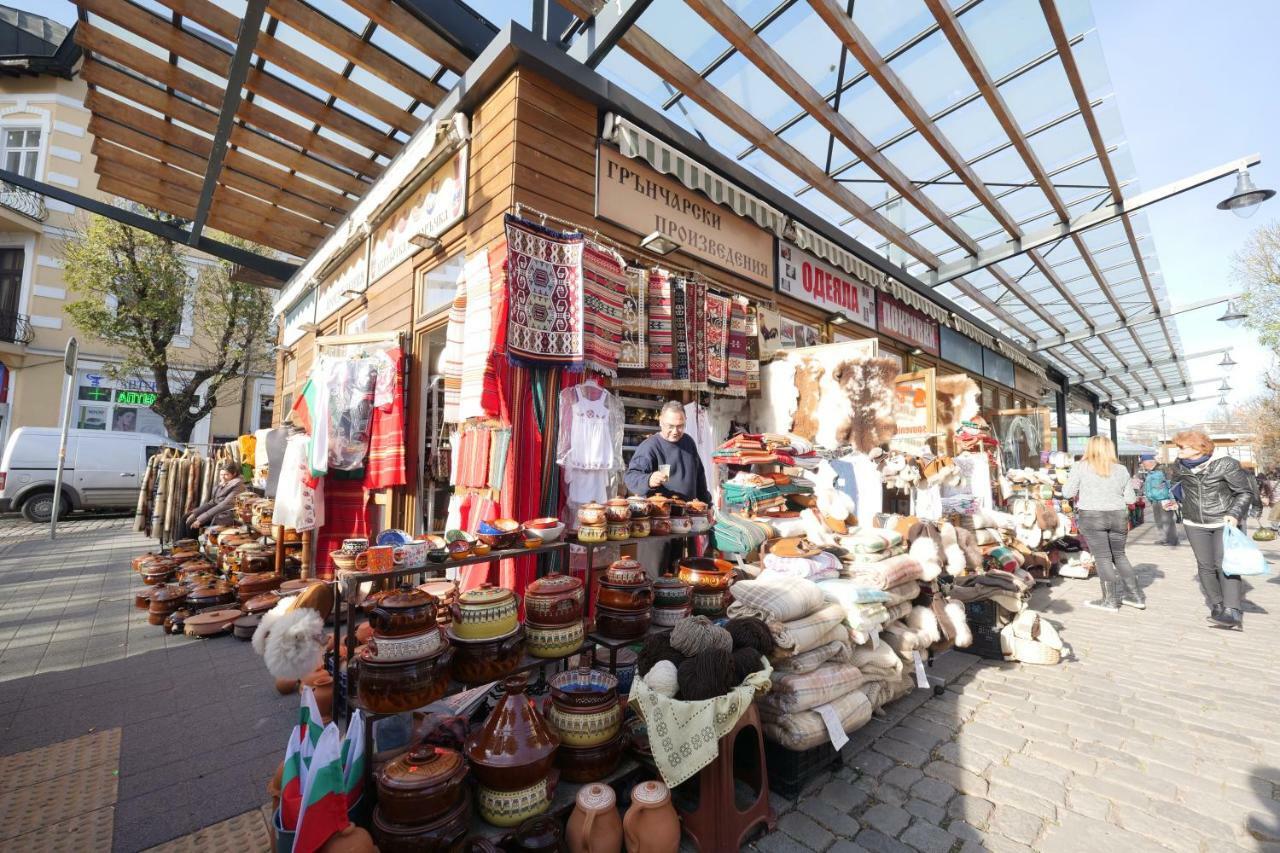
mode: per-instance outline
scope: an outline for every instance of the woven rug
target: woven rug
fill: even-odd
[[[580,234],[562,233],[539,227],[509,215],[505,218],[508,247],[508,356],[513,363],[534,366],[541,365],[581,369],[584,358],[582,258],[584,241]]]
[[[621,342],[618,361],[619,370],[644,370],[647,366],[647,330],[648,316],[646,311],[648,284],[648,270],[641,267],[629,267],[626,271],[626,289],[622,307],[621,326]]]
[[[707,284],[701,280],[695,280],[690,284],[689,307],[689,323],[691,331],[691,345],[692,349],[691,366],[691,390],[699,391],[707,390],[706,307]]]
[[[732,300],[729,321],[728,364],[728,383],[727,394],[734,396],[745,396],[747,381],[747,322],[745,301],[736,298]]]
[[[672,279],[671,290],[672,314],[672,345],[673,359],[671,388],[687,388],[691,378],[691,339],[689,321],[689,280],[681,278]]]
[[[713,388],[726,388],[728,384],[728,353],[730,298],[715,291],[708,291],[706,298],[706,376],[708,384]]]
[[[629,282],[621,259],[616,252],[588,242],[584,247],[582,256],[584,303],[584,341],[586,369],[613,377],[617,374],[622,335],[624,306]]]
[[[754,306],[747,307],[746,327],[747,390],[749,394],[758,393],[761,389],[760,356],[760,341],[759,310]]]
[[[648,329],[647,333],[648,365],[643,377],[658,387],[666,387],[673,379],[674,358],[672,324],[672,305],[671,278],[666,271],[655,269],[649,271],[647,300],[648,312]]]

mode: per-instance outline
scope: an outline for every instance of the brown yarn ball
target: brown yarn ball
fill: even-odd
[[[731,634],[734,651],[744,648],[754,649],[759,655],[768,656],[772,654],[775,648],[775,641],[771,631],[763,621],[755,617],[737,617],[729,620],[724,627]]]
[[[697,701],[711,699],[727,694],[736,684],[734,677],[734,665],[731,653],[720,649],[710,649],[691,657],[679,664],[677,669],[679,690],[677,698],[687,701]]]
[[[724,629],[714,624],[705,616],[685,617],[675,625],[670,636],[670,645],[682,654],[692,657],[711,649],[723,651],[727,655],[733,650],[733,637]]]
[[[761,653],[754,648],[745,646],[737,649],[732,653],[733,664],[736,683],[740,684],[751,674],[762,670]]]
[[[642,677],[646,675],[658,661],[666,660],[678,666],[686,657],[671,647],[669,633],[663,633],[650,635],[645,639],[641,648],[637,655],[637,674]]]

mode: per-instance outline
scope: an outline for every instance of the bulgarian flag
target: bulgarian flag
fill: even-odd
[[[341,735],[336,725],[331,723],[324,730],[316,747],[304,779],[302,807],[293,846],[293,853],[315,853],[335,834],[349,825],[341,750]]]
[[[280,818],[283,829],[292,831],[296,827],[302,802],[302,778],[303,770],[301,747],[305,737],[304,729],[296,725],[290,734],[283,766],[280,802]]]
[[[308,453],[308,466],[313,477],[321,477],[326,474],[328,465],[329,410],[321,364],[307,379],[298,396],[291,410],[294,419],[311,437]]]
[[[352,714],[345,737],[342,742],[342,753],[345,787],[349,807],[359,800],[363,790],[366,760],[365,722],[361,711],[357,710]]]

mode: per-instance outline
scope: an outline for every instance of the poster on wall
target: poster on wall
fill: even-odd
[[[894,413],[899,438],[908,438],[924,441],[932,437],[936,431],[935,369],[929,369],[898,375],[895,380]]]
[[[872,286],[829,264],[825,263],[813,255],[787,242],[778,241],[778,291],[830,313],[845,317],[854,323],[872,329],[876,328],[876,294]]]
[[[759,307],[757,313],[759,328],[759,337],[760,359],[763,362],[771,361],[781,349],[780,328],[780,316],[777,311],[769,308]]]

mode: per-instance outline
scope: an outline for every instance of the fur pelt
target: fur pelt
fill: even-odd
[[[958,543],[957,534],[955,526],[949,523],[945,523],[940,526],[939,532],[946,571],[952,575],[958,575],[964,572],[966,566],[966,562],[964,554]]]
[[[940,642],[942,637],[937,618],[930,607],[914,606],[908,615],[906,621],[909,628],[916,632],[923,645],[930,645]]]
[[[264,614],[251,639],[251,646],[260,657],[265,655],[267,639],[275,624],[280,617],[291,609],[292,598],[287,598],[277,603],[271,610]]]
[[[958,648],[967,648],[973,643],[973,635],[968,625],[963,603],[958,601],[948,601],[944,608],[945,612],[951,623],[954,630],[954,645]]]
[[[749,421],[763,432],[789,433],[793,431],[793,421],[797,408],[796,362],[789,358],[781,358],[761,367],[761,397],[752,404]],[[716,408],[713,403],[713,413]]]
[[[324,618],[318,613],[308,608],[300,608],[280,615],[274,622],[272,629],[266,640],[264,658],[268,670],[273,677],[280,679],[300,679],[321,666],[327,638],[324,628]]]
[[[816,471],[811,474],[818,509],[826,516],[837,521],[846,522],[854,518],[857,509],[851,496],[836,487],[837,471],[824,459]]]
[[[839,447],[846,443],[854,416],[854,405],[849,394],[839,381],[851,362],[840,361],[830,368],[826,368],[819,382],[820,397],[815,414],[817,425],[815,439],[816,444],[823,447]]]
[[[937,429],[950,435],[960,428],[963,421],[973,419],[980,412],[980,389],[977,383],[966,374],[954,374],[936,377],[935,392],[937,411]]]
[[[834,369],[833,377],[848,399],[850,410],[850,417],[843,436],[837,434],[841,444],[848,444],[863,452],[886,443],[896,434],[897,427],[893,416],[894,398],[894,382],[899,370],[898,361],[884,356],[860,361],[844,361]]]
[[[976,572],[982,569],[982,552],[974,532],[961,527],[955,527],[958,546],[963,554],[966,568],[970,571]]]
[[[817,417],[822,395],[821,380],[826,370],[814,360],[805,358],[796,365],[794,372],[794,383],[797,395],[797,400],[791,432],[810,441],[815,441],[819,427]]]
[[[908,553],[920,563],[922,570],[920,580],[927,582],[935,580],[941,573],[940,551],[932,538],[927,535],[920,535],[912,542]]]

